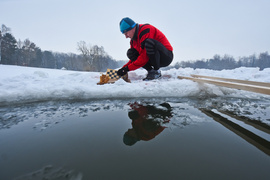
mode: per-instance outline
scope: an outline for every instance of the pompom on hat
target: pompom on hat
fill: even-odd
[[[136,26],[136,24],[133,20],[128,17],[123,18],[120,22],[120,30],[123,34],[124,33],[130,30]]]

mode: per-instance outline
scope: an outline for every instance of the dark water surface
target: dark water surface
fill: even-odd
[[[83,180],[98,179],[187,179],[257,179],[264,180],[269,179],[270,156],[270,129],[266,122],[270,119],[267,114],[269,109],[269,103],[264,101],[254,102],[247,102],[243,100],[227,99],[223,102],[219,99],[214,100],[168,99],[158,100],[124,100],[102,101],[72,102],[47,102],[23,105],[14,105],[6,107],[0,107],[0,180],[57,179]],[[265,123],[260,123],[257,118],[263,118]],[[248,107],[250,111],[241,111]]]

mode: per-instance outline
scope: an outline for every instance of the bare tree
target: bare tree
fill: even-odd
[[[108,68],[113,68],[118,67],[117,63],[106,53],[103,46],[98,47],[100,46],[94,45],[95,46],[87,45],[85,41],[81,41],[77,43],[78,47],[78,49],[81,53],[84,60],[87,64],[89,67],[89,69],[86,69],[87,67],[84,68],[84,70],[93,71],[103,71],[107,69]]]
[[[93,59],[91,55],[92,52],[91,47],[90,45],[87,45],[85,41],[81,41],[77,43],[78,47],[78,49],[82,54],[85,61],[85,62],[89,64],[89,66],[93,66]]]

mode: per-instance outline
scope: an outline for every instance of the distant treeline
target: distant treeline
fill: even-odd
[[[32,67],[50,68],[55,69],[60,69],[64,68],[69,70],[86,71],[100,71],[98,72],[106,71],[107,68],[111,68],[114,69],[120,67],[124,64],[124,61],[117,61],[107,54],[102,46],[100,47],[96,45],[92,46],[88,46],[83,41],[78,43],[78,49],[81,54],[79,55],[71,53],[59,53],[48,51],[43,51],[34,43],[27,39],[23,41],[19,40],[17,41],[11,33],[11,29],[2,24],[0,31],[0,64],[25,66]]]
[[[79,55],[71,53],[59,53],[48,51],[43,51],[28,39],[23,41],[19,40],[17,41],[11,33],[11,29],[2,24],[0,31],[0,64],[15,65],[34,67],[48,68],[59,69],[64,68],[69,70],[86,71],[95,71],[102,72],[109,68],[115,69],[122,66],[126,61],[117,61],[107,54],[102,46],[100,47],[96,45],[92,46],[87,45],[86,42],[82,41],[78,42],[77,47],[80,53]],[[216,55],[212,58],[193,61],[186,61],[178,62],[173,66],[168,67],[165,69],[176,68],[184,68],[188,67],[196,69],[197,68],[218,70],[227,69],[234,69],[242,66],[247,67],[259,67],[260,70],[270,67],[270,56],[267,51],[256,56],[255,54],[248,57],[242,57],[236,60],[230,55],[224,55],[222,58],[220,55]]]
[[[196,68],[207,69],[219,70],[226,69],[234,69],[240,67],[259,67],[261,71],[265,68],[269,68],[270,66],[270,56],[267,51],[263,53],[260,53],[257,57],[255,54],[248,57],[242,57],[237,60],[235,60],[232,56],[228,55],[224,55],[222,58],[220,55],[215,55],[213,58],[209,59],[205,59],[193,61],[189,61],[179,62],[175,64],[174,68],[178,68],[180,67],[184,68],[188,67],[196,69]]]

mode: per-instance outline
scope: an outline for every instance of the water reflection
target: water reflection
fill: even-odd
[[[137,142],[141,140],[146,141],[148,141],[154,138],[159,134],[167,127],[163,126],[163,124],[169,122],[171,117],[172,117],[172,109],[169,103],[163,103],[158,106],[140,104],[136,102],[131,104],[130,105],[130,106],[132,110],[128,112],[128,116],[132,121],[132,128],[127,130],[128,131],[124,134],[123,141],[125,145],[131,146],[135,144]]]
[[[210,110],[205,109],[201,109],[201,111],[210,117],[214,120],[219,123],[245,140],[266,154],[270,156],[270,142],[262,137],[245,128],[234,122],[233,122],[227,118],[222,116],[224,114],[219,114],[214,112]],[[245,123],[248,122],[248,125],[252,126],[258,130],[266,133],[269,134],[269,131],[270,127],[265,124],[256,122],[255,124],[254,121],[250,120],[249,121],[245,120],[243,120],[239,117],[237,117],[237,120],[244,121]]]
[[[269,171],[270,137],[269,139],[270,106],[269,102],[233,99],[210,99],[204,100],[176,99],[144,99],[71,102],[48,102],[16,106],[0,107],[0,179],[12,179],[18,177],[17,179],[58,179],[82,179],[130,179],[130,173],[134,175],[134,179],[141,179],[141,173],[134,174],[135,169],[148,171],[142,175],[147,179],[199,179],[249,179],[250,174],[258,179],[267,179]],[[256,128],[269,136],[258,138],[261,134],[253,136],[243,124]],[[160,156],[168,147],[171,153]],[[124,143],[133,148],[123,148]],[[200,173],[193,173],[195,169],[200,169]],[[41,133],[37,131],[39,129],[45,130]],[[145,154],[145,150],[152,153]],[[185,127],[195,125],[190,128]]]
[[[29,104],[4,106],[0,106],[0,130],[4,129],[8,129],[25,121],[34,119],[35,123],[33,128],[37,130],[44,130],[57,124],[64,122],[67,118],[67,117],[74,116],[82,118],[90,116],[94,113],[102,111],[129,111],[130,109],[129,103],[134,103],[134,100],[97,100],[95,101],[81,101],[77,102],[69,101],[64,101],[58,102],[54,101]],[[136,99],[137,102],[140,102],[141,106],[151,106],[149,105],[145,105],[145,101],[155,106],[160,106],[158,109],[163,109],[165,108],[159,105],[163,102],[169,102],[171,107],[170,111],[173,116],[170,120],[170,122],[165,124],[165,126],[171,129],[185,126],[191,124],[208,121],[208,117],[198,110],[201,108],[208,109],[215,109],[224,112],[230,112],[236,117],[247,118],[254,122],[261,122],[268,126],[270,125],[270,105],[269,100],[256,100],[248,99],[226,98],[213,98],[204,100],[187,98],[182,98],[180,99],[147,99],[141,100]]]

